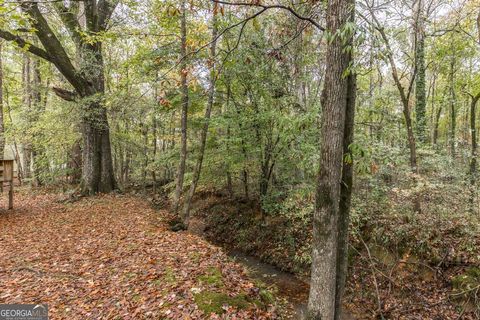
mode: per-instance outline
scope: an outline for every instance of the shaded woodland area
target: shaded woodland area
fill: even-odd
[[[46,303],[52,319],[480,319],[480,210],[477,130],[480,94],[480,2],[476,0],[244,0],[0,0],[0,156],[15,162],[15,208],[0,211],[0,304]]]

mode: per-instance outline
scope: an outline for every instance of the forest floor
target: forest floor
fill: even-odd
[[[250,228],[259,242],[259,231],[245,221],[256,221],[249,215],[255,212],[237,202],[232,203],[236,210],[230,209],[218,198],[207,197],[203,206],[201,198],[196,201],[197,212],[209,213],[212,221],[196,221],[208,230],[197,235],[187,232],[171,232],[168,225],[173,216],[164,209],[155,210],[149,201],[138,196],[114,194],[85,198],[71,203],[64,195],[39,191],[21,189],[15,195],[15,209],[11,211],[0,210],[0,303],[48,303],[51,319],[270,319],[298,318],[291,312],[303,309],[309,283],[297,280],[291,275],[247,256],[241,255],[236,263],[224,250],[207,242],[203,237],[214,229],[233,236],[247,239],[250,246],[254,242],[240,227],[235,234],[231,227],[237,228],[239,224],[217,215],[239,218],[239,210],[245,215],[243,223]],[[345,302],[351,318],[362,319],[457,319],[476,319],[472,309],[465,310],[464,306],[476,304],[476,299],[459,302],[452,301],[452,279],[466,269],[462,266],[434,270],[420,262],[402,257],[400,262],[390,258],[383,269],[380,261],[386,255],[378,256],[372,251],[375,267],[371,257],[358,254],[352,269]],[[480,290],[474,282],[467,282],[464,291]],[[217,210],[207,210],[208,203],[218,204]],[[225,244],[230,242],[217,235],[215,238]],[[272,248],[262,247],[262,252],[272,252]],[[284,291],[293,291],[298,301]],[[281,231],[270,225],[269,229],[277,233]],[[271,240],[262,243],[273,243],[271,234],[266,237]],[[249,271],[237,262],[242,262],[249,267]]]
[[[183,232],[170,232],[166,224],[168,213],[151,209],[148,202],[137,197],[124,195],[97,196],[70,203],[63,201],[59,195],[44,193],[34,193],[16,192],[16,205],[13,211],[0,211],[0,303],[48,303],[50,319],[270,319],[276,317],[275,299],[268,290],[248,277],[244,268],[232,260],[219,248],[210,244],[198,236]]]
[[[370,221],[373,225],[351,233],[349,256],[351,260],[344,304],[353,319],[403,319],[407,320],[480,319],[480,269],[479,260],[480,237],[474,217],[471,227],[467,216],[460,213],[446,215],[425,213],[409,220],[398,214],[376,217]],[[308,279],[309,264],[303,257],[302,252],[310,252],[311,224],[309,220],[290,215],[279,214],[262,217],[256,203],[229,198],[220,193],[207,192],[197,195],[192,211],[191,227],[203,232],[206,238],[231,250],[236,250],[258,258],[263,262],[296,274],[302,279]],[[374,235],[383,230],[384,243],[377,241]],[[293,211],[298,212],[302,204],[298,204]],[[394,201],[388,203],[397,206]],[[308,287],[304,290],[308,295]]]

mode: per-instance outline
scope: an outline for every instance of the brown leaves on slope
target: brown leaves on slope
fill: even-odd
[[[51,319],[199,319],[211,317],[229,319],[265,319],[274,318],[271,314],[251,304],[245,310],[224,306],[225,313],[220,316],[206,314],[200,310],[194,301],[194,294],[209,291],[223,292],[233,297],[240,294],[245,295],[252,301],[256,300],[254,286],[246,277],[243,268],[230,261],[220,249],[193,235],[168,231],[162,221],[162,214],[152,210],[145,201],[127,196],[99,196],[71,204],[58,203],[55,195],[28,196],[19,194],[16,199],[17,207],[13,212],[0,212],[0,303],[48,303]],[[221,285],[212,285],[198,280],[210,272],[209,270],[219,270],[221,277]]]

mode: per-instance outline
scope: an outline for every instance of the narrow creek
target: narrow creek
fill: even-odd
[[[309,286],[308,280],[303,280],[290,273],[282,271],[271,265],[263,262],[257,257],[251,256],[236,250],[228,252],[229,256],[233,258],[239,263],[247,267],[252,278],[259,280],[269,285],[274,285],[278,290],[278,295],[282,298],[286,299],[293,307],[293,313],[291,319],[304,319],[307,307],[307,303],[310,285]],[[342,315],[342,320],[355,320],[355,318],[345,309]]]
[[[290,273],[284,272],[271,265],[261,262],[259,258],[247,255],[239,251],[230,251],[229,255],[242,265],[246,266],[249,271],[252,278],[259,280],[268,285],[275,285],[281,298],[285,299],[292,304],[294,311],[291,319],[303,319],[306,309],[309,290],[309,284]]]

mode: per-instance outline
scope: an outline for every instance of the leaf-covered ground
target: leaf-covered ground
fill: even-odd
[[[60,201],[58,196],[50,194],[29,195],[20,193],[16,195],[16,207],[12,212],[0,211],[0,303],[48,303],[51,319],[201,319],[205,318],[240,319],[270,319],[276,317],[262,297],[262,290],[256,287],[247,277],[243,268],[230,260],[220,249],[193,235],[182,232],[177,233],[169,231],[163,221],[165,215],[151,209],[147,202],[135,197],[116,195],[93,197],[69,204]]]

